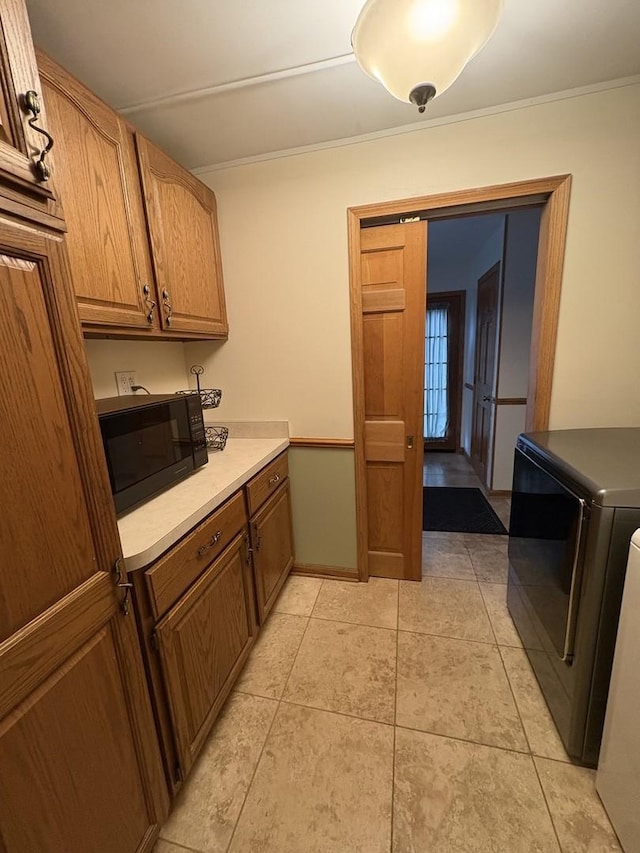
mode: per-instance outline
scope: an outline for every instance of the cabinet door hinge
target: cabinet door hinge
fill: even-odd
[[[245,534],[244,539],[245,550],[246,554],[246,559],[245,557],[246,564],[251,566],[253,563],[253,550],[250,544],[250,538],[248,534]]]

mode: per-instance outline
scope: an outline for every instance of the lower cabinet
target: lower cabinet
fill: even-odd
[[[255,632],[253,594],[245,532],[236,537],[231,544],[159,623],[156,630],[179,758],[183,773],[188,772],[206,737],[228,692],[236,678],[251,646]]]
[[[5,781],[0,796],[0,850],[10,853],[131,853],[151,850],[164,814],[155,812],[141,758],[144,754],[140,738],[155,740],[150,712],[146,731],[135,730],[131,711],[132,691],[125,692],[123,672],[127,667],[126,655],[138,654],[136,637],[128,637],[121,612],[114,607],[112,617],[78,647],[71,656],[6,717],[0,726],[0,774]],[[108,607],[109,589],[102,607]],[[161,767],[158,782],[162,784]]]
[[[289,573],[294,560],[287,458],[284,452],[149,567],[130,573],[136,610],[169,790],[175,795],[190,770],[242,668],[258,632],[258,622],[262,625]]]
[[[273,605],[294,563],[289,484],[288,478],[252,518],[250,527],[259,619],[262,625]]]

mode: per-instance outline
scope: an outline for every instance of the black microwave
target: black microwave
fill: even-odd
[[[122,513],[182,479],[208,461],[202,408],[199,395],[131,395],[100,399],[96,403],[111,486],[117,513]]]

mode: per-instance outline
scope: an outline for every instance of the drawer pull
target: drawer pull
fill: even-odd
[[[222,535],[222,531],[218,531],[215,535],[212,536],[208,543],[202,546],[198,550],[198,556],[202,556],[209,550],[217,544],[220,539]]]
[[[270,485],[274,485],[280,481],[280,476],[277,472],[271,477],[269,478],[268,483]]]

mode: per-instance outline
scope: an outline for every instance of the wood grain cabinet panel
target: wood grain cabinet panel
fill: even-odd
[[[0,799],[0,849],[9,853],[88,853],[119,853],[142,850],[152,840],[139,763],[118,661],[119,651],[110,625],[106,624],[0,724],[0,761],[3,783]],[[123,618],[114,610],[113,619]]]
[[[68,276],[68,260],[61,240],[29,228],[17,228],[0,218],[0,358],[0,505],[3,514],[0,538],[0,850],[4,853],[85,853],[91,849],[105,853],[141,853],[150,851],[167,809],[167,793],[133,616],[125,616],[120,608],[123,591],[115,586],[112,569],[121,550],[80,330]]]
[[[218,232],[216,200],[212,191],[141,135],[136,133],[137,147],[158,292],[161,303],[161,320],[163,329],[198,336],[222,338],[227,336],[228,330]]]
[[[62,198],[68,230],[67,241],[74,288],[83,325],[87,327],[116,326],[126,329],[154,331],[159,329],[157,299],[149,254],[133,136],[124,120],[114,111],[43,53],[38,52],[38,61],[52,132],[56,138],[56,179]]]
[[[254,477],[246,486],[247,500],[250,515],[254,514],[262,505],[265,501],[288,478],[288,457],[286,452],[281,454]]]
[[[247,559],[246,533],[241,533],[210,567],[157,626],[156,631],[182,773],[188,772],[214,722],[218,712],[250,649],[255,631],[253,616],[252,588]]]
[[[34,166],[47,142],[45,138],[27,123],[32,114],[25,109],[25,94],[32,90],[39,96],[41,112],[36,123],[40,127],[50,130],[43,101],[41,88],[24,0],[4,0],[0,6],[0,208],[56,227],[52,218],[61,216],[54,189],[55,177],[43,181]],[[52,157],[47,157],[45,161],[52,172]],[[31,208],[31,215],[25,208]]]
[[[0,480],[6,490],[6,499],[2,500],[2,531],[0,544],[0,643],[90,577],[97,570],[97,559],[83,484],[70,431],[70,424],[47,304],[48,271],[42,260],[28,260],[6,251],[0,257],[0,342],[3,368],[0,372],[0,419],[2,423],[2,439],[0,443]]]
[[[157,620],[169,609],[208,566],[219,556],[241,529],[245,528],[247,520],[242,493],[238,492],[222,506],[200,524],[176,546],[171,549],[144,572],[151,608],[154,616]]]
[[[289,479],[287,479],[251,519],[251,539],[259,618],[262,625],[272,607],[293,565],[294,559]]]

